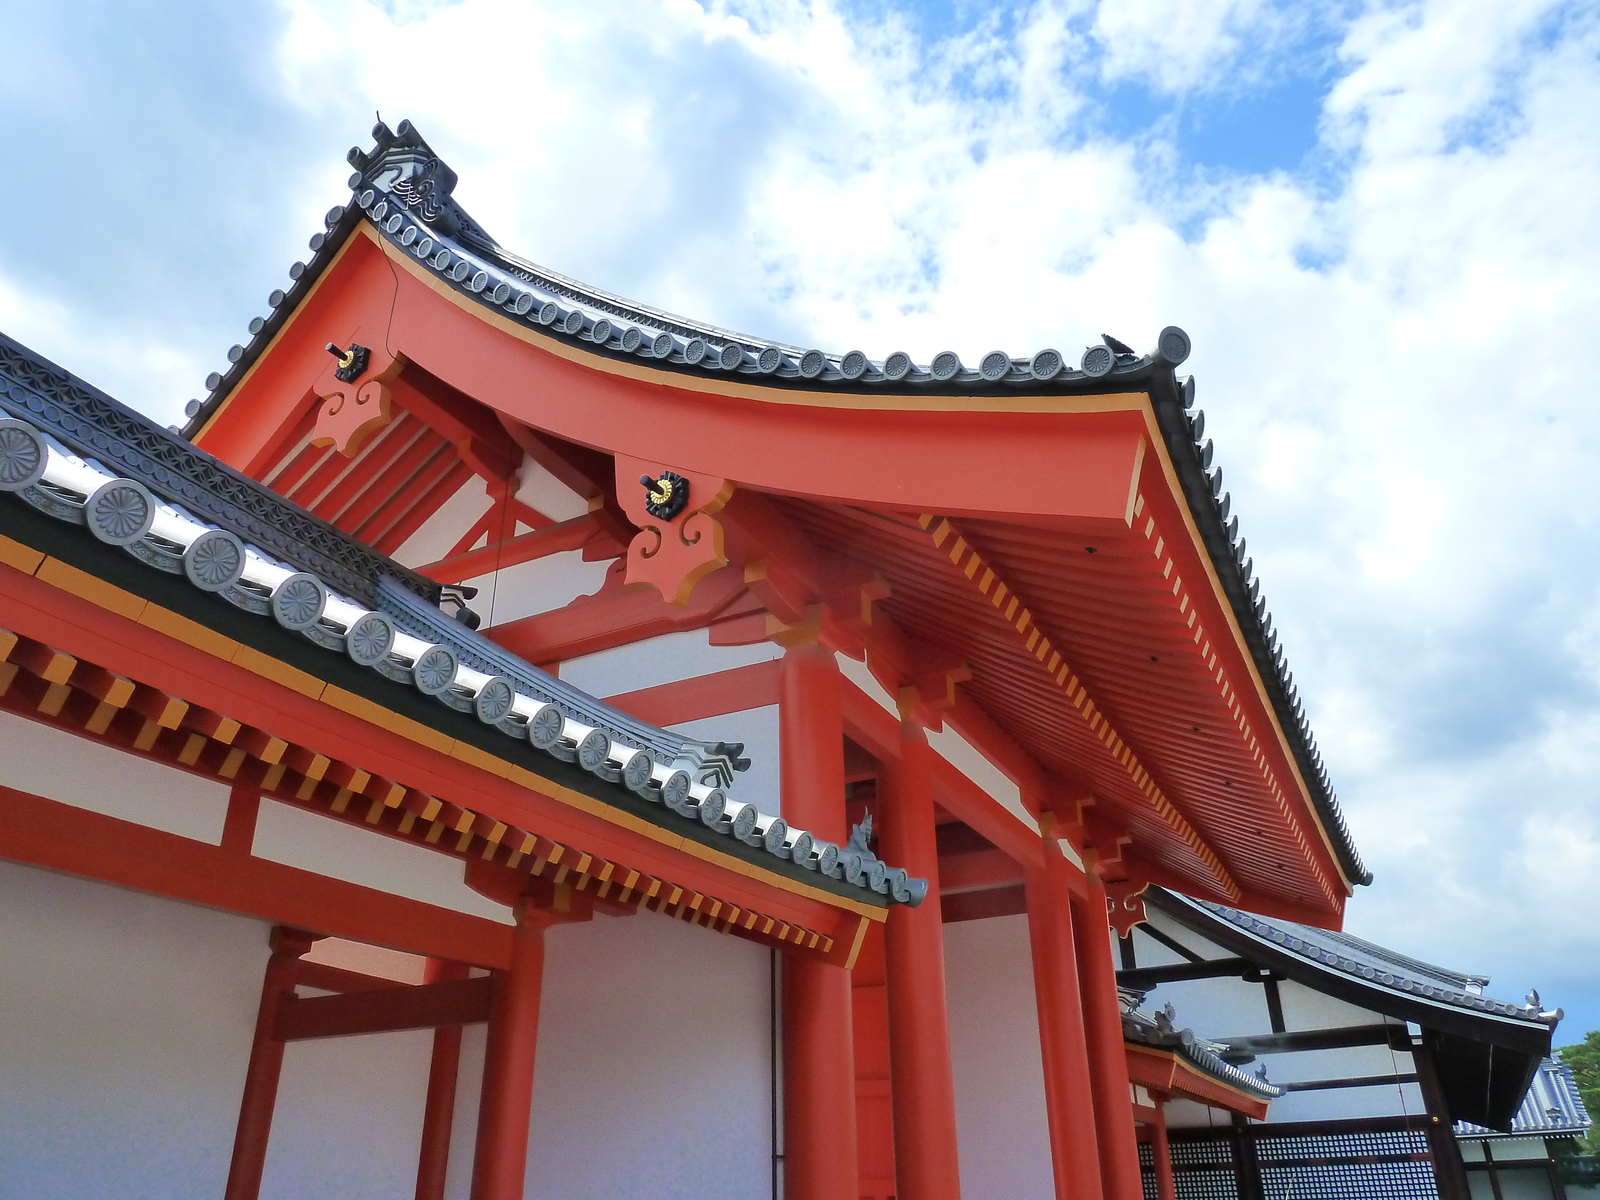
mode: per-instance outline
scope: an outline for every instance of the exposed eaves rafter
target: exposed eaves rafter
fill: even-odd
[[[1012,626],[1016,636],[1065,694],[1076,714],[1117,761],[1154,812],[1186,844],[1211,873],[1220,891],[1237,899],[1242,891],[1219,857],[1182,815],[1112,724],[1047,635],[1039,629],[1027,604],[947,519],[926,512],[917,519],[934,544]]]

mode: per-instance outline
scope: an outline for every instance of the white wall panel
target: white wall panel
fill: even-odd
[[[507,924],[511,923],[510,910],[491,901],[466,886],[462,861],[452,856],[344,824],[323,815],[282,802],[264,799],[260,807],[253,853],[262,858]]]
[[[550,555],[463,581],[479,589],[479,594],[468,603],[479,615],[485,628],[565,606],[577,597],[591,595],[600,589],[611,563],[602,561],[585,562],[580,549]]]
[[[435,511],[395,552],[393,557],[406,566],[417,567],[437,561],[447,555],[453,546],[489,508],[490,502],[484,481],[476,476],[470,479]]]
[[[1054,1194],[1027,917],[1018,915],[948,924],[944,928],[948,1002],[962,1193],[971,1200],[1053,1200]]]
[[[783,657],[781,648],[769,642],[735,647],[711,646],[705,629],[663,635],[562,662],[560,677],[590,694],[602,698]]]
[[[759,1200],[770,1195],[770,1030],[769,951],[754,944],[645,912],[631,917],[606,917],[549,931],[539,1036],[527,1195],[534,1200],[615,1200],[619,1197],[649,1197],[653,1200]]]
[[[266,923],[0,861],[0,1195],[31,1200],[216,1200],[225,1183],[268,947]],[[263,1200],[292,1200],[337,1195],[343,1200],[384,1200],[412,1193],[426,1075],[427,1034],[397,1034],[299,1044],[289,1049],[267,1166]]]
[[[671,729],[700,740],[743,742],[751,762],[749,769],[737,775],[729,793],[736,799],[757,805],[764,813],[781,813],[781,741],[778,706],[773,705],[675,725]]]
[[[0,712],[0,784],[70,805],[213,844],[220,843],[230,790],[227,786],[10,713]]]

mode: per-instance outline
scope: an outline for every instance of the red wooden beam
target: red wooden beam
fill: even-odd
[[[599,525],[593,514],[587,514],[474,550],[454,555],[417,569],[421,573],[441,583],[456,583],[493,571],[512,567],[550,555],[579,548],[599,531]]]
[[[604,703],[640,719],[662,727],[777,704],[780,661],[773,660],[704,675],[610,697]]]
[[[348,532],[358,530],[387,502],[398,494],[416,496],[414,482],[427,463],[442,448],[439,439],[428,430],[421,428],[420,433],[397,459],[374,477],[363,492],[341,511],[336,522],[339,528]]]
[[[967,853],[940,856],[938,868],[941,892],[946,894],[967,889],[980,889],[1014,884],[1020,886],[1024,880],[1021,868],[1011,857],[999,850],[983,850]]]
[[[218,847],[0,786],[0,856],[6,859],[260,919],[412,953],[459,960],[494,969],[510,961],[510,929],[498,923],[262,859],[227,852]]]
[[[1018,884],[1002,887],[944,895],[941,899],[943,923],[950,923],[1025,913],[1028,909],[1024,885]]]
[[[397,986],[396,981],[318,962],[301,959],[295,982],[314,989],[338,993],[346,993],[389,989]]]
[[[274,1037],[281,1042],[473,1024],[488,1020],[492,986],[490,977],[482,977],[407,986],[397,986],[310,998],[286,996],[280,1002],[274,1027]]]
[[[520,449],[491,411],[436,377],[413,365],[408,365],[391,385],[395,401],[428,425],[454,446],[477,474],[490,481],[508,481],[513,477],[521,457]]]
[[[401,413],[362,447],[349,471],[323,496],[319,498],[312,512],[324,520],[334,522],[352,502],[365,493],[375,478],[404,453],[418,437],[426,433],[426,428],[407,414]]]
[[[423,490],[420,498],[413,500],[411,495],[403,493],[394,498],[393,505],[381,510],[357,533],[382,554],[392,554],[474,476],[472,468],[455,457],[453,451],[447,448],[438,453],[438,464],[442,473],[432,485]]]
[[[653,587],[625,589],[608,586],[592,596],[582,597],[561,608],[499,625],[486,632],[505,649],[533,663],[561,661],[664,634],[702,628],[731,608],[745,589],[742,570],[728,566],[706,577],[694,590],[687,605],[680,608],[665,601]]]

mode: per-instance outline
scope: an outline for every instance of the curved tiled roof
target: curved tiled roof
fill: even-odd
[[[1264,1100],[1274,1099],[1284,1094],[1283,1089],[1272,1084],[1262,1076],[1249,1073],[1221,1058],[1226,1046],[1201,1039],[1192,1029],[1177,1027],[1174,1023],[1174,1013],[1170,1003],[1153,1017],[1136,1008],[1143,994],[1122,989],[1120,993],[1123,1006],[1122,1023],[1125,1041],[1175,1053],[1191,1066],[1229,1086]]]
[[[1151,888],[1150,897],[1175,916],[1183,906],[1209,915],[1215,920],[1247,935],[1252,941],[1287,952],[1322,970],[1331,970],[1368,985],[1465,1010],[1551,1028],[1561,1019],[1562,1011],[1546,1012],[1534,1003],[1516,1004],[1482,995],[1477,989],[1488,982],[1488,977],[1461,973],[1404,956],[1353,936],[1276,919],[1270,919],[1207,901],[1182,896],[1169,891]]]
[[[1173,326],[1160,332],[1155,350],[1142,356],[1108,335],[1084,350],[1075,365],[1053,347],[1022,356],[998,349],[967,365],[954,351],[942,351],[922,365],[900,350],[877,359],[860,350],[835,353],[752,337],[663,312],[581,284],[504,250],[453,198],[456,177],[408,121],[393,130],[377,124],[372,150],[350,150],[352,202],[329,210],[323,231],[310,240],[311,258],[290,267],[290,288],[272,292],[269,313],[250,322],[250,338],[228,350],[228,366],[207,378],[208,399],[191,403],[186,434],[195,436],[280,329],[361,220],[429,270],[437,279],[486,309],[599,356],[647,364],[666,373],[740,375],[764,387],[910,395],[987,394],[1010,391],[1043,391],[1058,395],[1146,391],[1198,529],[1341,870],[1353,884],[1372,880],[1349,834],[1264,598],[1205,429],[1204,413],[1193,410],[1194,379],[1177,380],[1173,371],[1191,352],[1188,335]]]
[[[0,335],[0,490],[123,551],[151,568],[179,576],[234,608],[276,624],[393,682],[411,686],[445,706],[468,713],[532,750],[581,768],[689,820],[767,854],[895,902],[917,905],[928,885],[882,863],[859,836],[838,847],[727,795],[743,746],[698,741],[632,718],[507,653],[409,588],[410,573],[357,542],[367,574],[343,573],[359,586],[343,587],[304,565],[317,557],[295,540],[294,529],[322,524],[252,479],[221,475],[238,490],[233,499],[248,510],[251,497],[266,501],[291,533],[274,537],[271,550],[233,530],[241,524],[237,509],[205,511],[214,500],[210,477],[224,469],[195,449],[164,437],[143,418]],[[156,465],[139,448],[157,444],[171,451]]]
[[[1542,1062],[1507,1132],[1501,1132],[1467,1122],[1456,1122],[1455,1129],[1459,1136],[1479,1138],[1582,1136],[1592,1127],[1593,1122],[1583,1102],[1570,1067],[1561,1061],[1558,1051]]]

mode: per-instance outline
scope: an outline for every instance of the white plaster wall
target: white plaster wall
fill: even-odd
[[[1053,1200],[1054,1194],[1027,917],[1015,915],[945,925],[946,980],[962,1194],[969,1200]]]
[[[0,861],[0,1196],[44,1200],[215,1200],[224,1187],[268,947],[265,923]],[[293,1200],[336,1195],[343,1200],[387,1200],[412,1193],[426,1070],[426,1035],[400,1034],[294,1045],[287,1056],[263,1192],[264,1200]]]
[[[468,603],[481,616],[484,629],[532,615],[563,607],[579,596],[591,595],[600,589],[611,563],[607,561],[584,561],[581,550],[572,550],[550,555],[463,581],[479,589],[479,594]]]
[[[253,853],[259,857],[435,905],[509,924],[510,910],[491,901],[466,886],[462,862],[449,855],[352,826],[288,803],[264,799],[259,810]]]
[[[779,708],[773,705],[669,726],[673,730],[699,740],[741,742],[745,743],[745,754],[751,761],[750,767],[737,775],[729,793],[738,800],[754,804],[764,812],[781,814],[781,745]]]
[[[743,646],[711,646],[707,630],[694,630],[662,635],[562,662],[560,677],[592,695],[602,698],[783,657],[783,649],[769,642]]]
[[[436,561],[448,555],[453,546],[489,508],[490,502],[484,481],[476,476],[466,482],[395,551],[393,557],[407,567],[419,567]]]
[[[650,913],[557,927],[548,933],[526,1195],[535,1200],[616,1200],[620,1197],[649,1197],[653,1200],[758,1200],[771,1194],[770,951],[753,944]],[[465,1198],[469,1172],[458,1169],[451,1196]],[[464,1070],[462,1083],[476,1089],[478,1074]]]
[[[0,784],[70,805],[213,844],[220,843],[230,791],[227,785],[124,752],[105,744],[5,712],[0,712]]]

